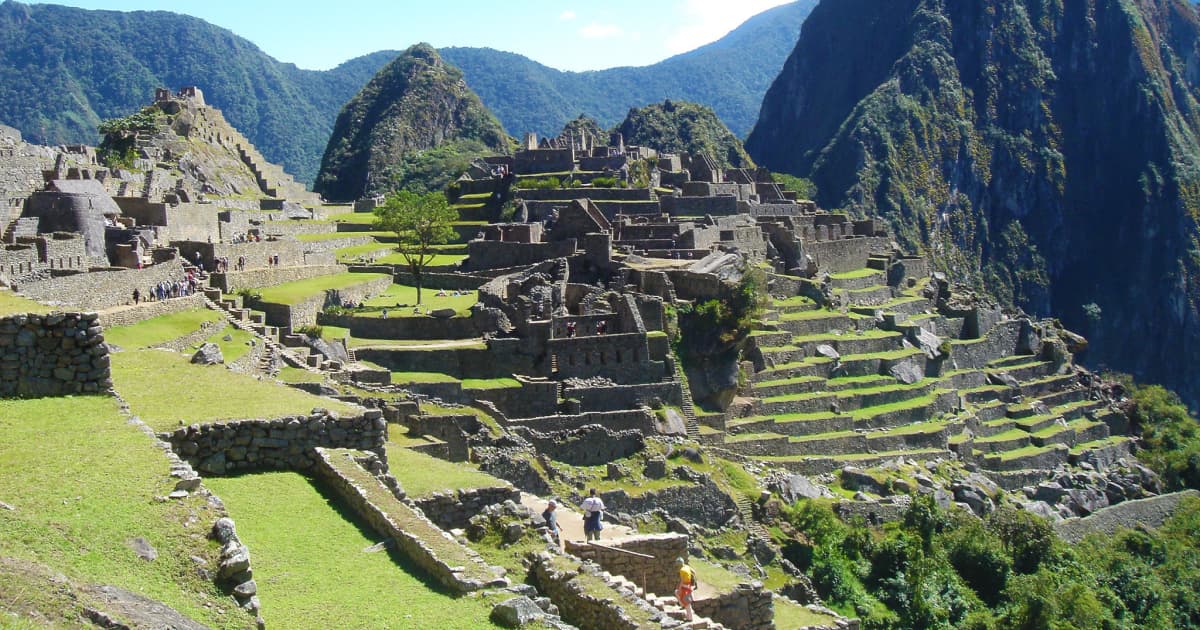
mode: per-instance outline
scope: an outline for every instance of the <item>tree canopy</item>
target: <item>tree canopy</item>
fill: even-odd
[[[457,219],[457,214],[449,205],[444,195],[440,193],[419,194],[402,190],[387,197],[383,205],[377,207],[375,225],[378,229],[395,233],[398,240],[398,250],[413,275],[417,291],[417,303],[421,304],[422,273],[427,265],[434,260],[436,253],[435,246],[446,243],[456,235],[451,224]]]

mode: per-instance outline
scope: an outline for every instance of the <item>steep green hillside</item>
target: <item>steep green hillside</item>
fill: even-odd
[[[753,158],[770,169],[810,177],[820,190],[820,204],[886,217],[903,242],[922,247],[943,268],[1040,314],[1054,312],[1093,340],[1087,359],[1177,387],[1194,405],[1200,400],[1200,287],[1200,94],[1195,65],[1200,24],[1194,8],[1183,0],[1090,0],[1068,3],[1039,0],[965,2],[840,0],[821,2],[805,24],[798,46],[764,100],[761,116],[746,145]]]
[[[483,145],[485,154],[508,151],[509,140],[500,124],[468,87],[459,70],[445,63],[434,49],[426,44],[417,44],[384,67],[340,112],[326,149],[314,189],[330,199],[351,200],[367,194],[385,193],[397,187],[403,160],[420,152],[457,141],[466,151]]]
[[[90,11],[46,4],[26,5],[9,0],[0,5],[0,120],[22,131],[28,141],[39,143],[98,142],[96,126],[100,120],[124,115],[149,102],[156,87],[200,86],[211,102],[271,160],[303,180],[312,180],[336,112],[394,52],[377,53],[350,61],[328,72],[305,71],[273,59],[246,40],[197,18],[166,12]]]
[[[677,153],[705,153],[721,167],[752,167],[753,163],[739,141],[710,108],[693,103],[675,102],[668,100],[662,103],[631,109],[622,123],[614,129],[623,135],[626,143],[654,147],[662,151]]]

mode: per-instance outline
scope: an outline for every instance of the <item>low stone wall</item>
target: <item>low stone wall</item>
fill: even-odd
[[[346,272],[346,267],[339,265],[310,265],[291,267],[271,267],[238,272],[214,273],[210,275],[210,286],[220,289],[224,293],[234,293],[242,289],[252,289],[273,286],[280,284],[326,275],[331,275]]]
[[[650,592],[659,595],[671,595],[679,583],[676,559],[688,557],[688,535],[669,533],[630,537],[593,544],[588,542],[565,541],[565,550],[576,557],[594,562],[607,572],[625,577]],[[652,557],[646,558],[621,552],[622,550]]]
[[[533,444],[537,451],[557,461],[577,466],[591,466],[603,464],[635,454],[645,448],[645,436],[641,431],[631,430],[615,432],[599,425],[587,425],[581,428],[549,433],[543,433],[524,428],[518,428],[510,426],[516,433]]]
[[[579,400],[581,408],[599,412],[635,409],[645,406],[656,407],[655,401],[668,405],[682,406],[682,395],[680,384],[675,382],[660,382],[647,384],[578,388],[568,388],[564,390],[564,397]]]
[[[1161,526],[1174,512],[1182,500],[1200,498],[1200,492],[1192,489],[1180,492],[1142,499],[1127,501],[1101,509],[1086,517],[1066,520],[1055,524],[1055,531],[1063,539],[1071,543],[1077,543],[1088,534],[1093,532],[1110,535],[1122,528],[1132,528],[1143,525],[1153,528]]]
[[[386,319],[378,317],[367,317],[350,314],[336,315],[322,313],[316,318],[319,324],[348,328],[352,337],[370,339],[411,339],[426,340],[467,339],[480,337],[486,332],[495,332],[499,329],[497,320],[485,312],[481,313],[474,313],[471,317],[442,319],[425,316],[409,317],[390,317]]]
[[[820,270],[831,273],[844,273],[866,267],[870,254],[879,251],[887,251],[889,247],[889,242],[887,238],[865,237],[813,242],[805,241],[804,246],[804,253],[813,257]]]
[[[183,280],[186,276],[180,261],[169,261],[141,269],[108,269],[55,277],[27,282],[18,282],[12,289],[36,300],[67,304],[80,309],[99,310],[132,302],[132,292],[136,288],[145,296],[151,287],[161,282]]]
[[[636,630],[641,626],[622,610],[621,604],[612,599],[599,597],[591,593],[581,582],[589,577],[599,580],[599,576],[586,574],[588,565],[579,568],[554,566],[554,560],[546,555],[535,558],[532,573],[539,590],[547,595],[562,612],[563,620],[583,630]],[[629,607],[633,603],[623,603]]]
[[[342,304],[348,301],[360,302],[367,298],[384,292],[392,283],[392,278],[378,278],[342,288],[327,290],[319,294],[294,304],[279,304],[249,299],[247,306],[265,312],[267,324],[295,329],[301,326],[319,323],[318,317],[326,306]]]
[[[194,424],[159,436],[171,445],[172,449],[202,473],[220,475],[237,472],[277,469],[307,470],[316,463],[315,447],[346,448],[382,453],[386,439],[386,422],[379,410],[368,410],[360,417],[340,418],[323,410],[316,410],[312,415],[288,417],[268,420],[252,419],[200,425]]]
[[[131,305],[108,310],[101,314],[99,320],[100,324],[106,328],[117,326],[125,326],[163,315],[206,307],[202,294],[198,293],[188,296],[153,302],[142,302],[136,305]]]
[[[742,630],[774,630],[774,594],[758,582],[738,584],[733,591],[705,599],[695,601],[693,607],[695,614],[708,618],[727,627]]]
[[[562,241],[546,243],[527,243],[496,241],[473,240],[468,245],[469,258],[463,263],[466,269],[473,270],[536,264],[544,261],[573,255],[576,251],[576,239],[567,239]]]
[[[440,492],[428,497],[412,499],[414,504],[434,523],[443,529],[466,528],[471,517],[480,514],[486,507],[508,501],[520,504],[522,492],[510,486],[492,487],[493,488],[460,489],[448,492]]]
[[[622,489],[601,493],[601,497],[610,512],[621,512],[633,515],[660,509],[689,522],[709,527],[720,527],[726,525],[737,512],[736,503],[705,475],[698,483],[670,487],[657,491],[632,496]]]
[[[0,318],[0,397],[26,397],[59,396],[80,393],[104,392],[111,389],[110,358],[96,313],[52,313],[47,315],[19,314]]]
[[[638,409],[608,412],[590,412],[574,415],[553,415],[513,420],[507,423],[510,428],[523,427],[544,433],[561,431],[578,428],[591,424],[598,424],[612,431],[638,430],[648,435],[655,430],[654,418],[648,410]]]
[[[466,567],[449,565],[438,558],[435,551],[423,541],[402,529],[399,524],[378,506],[372,503],[364,489],[342,474],[331,460],[332,454],[320,448],[314,452],[314,473],[321,479],[376,531],[394,541],[398,551],[428,573],[440,583],[460,595],[489,586],[502,586],[508,583],[502,577],[497,579],[495,584],[485,584],[465,576]],[[407,516],[418,519],[424,519],[420,512],[403,503],[398,503],[398,508],[412,511]],[[476,556],[480,565],[484,562]]]

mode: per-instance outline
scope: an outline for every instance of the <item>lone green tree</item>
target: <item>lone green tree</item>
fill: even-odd
[[[450,208],[444,195],[440,193],[417,194],[409,191],[399,191],[389,196],[382,205],[375,209],[376,218],[375,225],[379,230],[396,233],[398,241],[398,249],[414,278],[417,291],[417,304],[422,302],[422,273],[426,266],[435,259],[434,246],[446,243],[456,235],[451,225],[457,218],[455,211]]]

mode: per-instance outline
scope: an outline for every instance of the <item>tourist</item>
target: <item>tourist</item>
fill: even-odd
[[[567,336],[572,339],[575,335],[576,329],[576,325],[574,321],[570,321],[566,323]]]
[[[676,596],[680,606],[684,609],[687,621],[693,621],[693,615],[692,605],[694,601],[694,592],[697,586],[695,571],[686,563],[682,557],[678,557],[676,563],[678,568],[679,578],[679,584],[676,590]]]
[[[546,510],[541,514],[546,524],[550,535],[557,546],[561,547],[562,543],[561,536],[561,528],[557,522],[555,511],[556,509],[556,503],[552,500],[548,502]]]
[[[132,294],[133,301],[136,306],[140,300],[140,292],[138,288],[134,288]]]
[[[387,319],[388,315],[388,311],[385,307],[382,311],[381,319]]]
[[[589,497],[584,500],[581,506],[584,511],[584,527],[585,539],[589,541],[600,539],[600,533],[603,528],[602,521],[602,514],[605,507],[604,503],[597,495],[596,488],[591,488]]]

